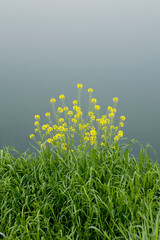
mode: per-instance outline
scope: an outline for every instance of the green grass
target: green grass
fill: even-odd
[[[10,147],[4,147],[0,152],[0,239],[34,239],[75,240],[112,239],[131,239],[136,240],[141,239],[146,240],[151,239],[156,240],[160,240],[160,164],[152,162],[146,149],[142,147],[138,159],[131,155],[130,151],[131,143],[123,148],[117,145],[116,149],[109,148],[100,150],[92,149],[87,154],[82,151],[75,153],[66,152],[65,156],[60,156],[48,149],[43,149],[34,155],[26,153],[20,154]],[[15,156],[10,152],[14,150]]]

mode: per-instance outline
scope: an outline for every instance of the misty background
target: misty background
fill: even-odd
[[[0,0],[0,7],[0,149],[5,145],[13,145],[21,153],[30,147],[33,143],[29,136],[34,130],[34,115],[39,114],[45,122],[44,114],[52,109],[49,100],[52,96],[57,99],[60,94],[65,94],[67,103],[70,105],[77,95],[77,83],[84,84],[83,95],[83,101],[84,107],[87,100],[87,89],[90,87],[94,89],[94,97],[98,98],[98,103],[103,109],[112,104],[112,97],[119,97],[118,110],[117,116],[126,115],[124,130],[124,136],[130,139],[135,138],[145,145],[150,143],[155,149],[160,158],[160,84],[160,33],[159,29],[160,17],[160,0],[136,0],[132,1],[126,0],[104,1],[92,0],[26,0]]]

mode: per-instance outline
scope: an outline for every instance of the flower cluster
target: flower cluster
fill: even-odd
[[[47,144],[51,144],[54,149],[59,149],[59,151],[63,151],[72,150],[79,146],[85,147],[89,145],[91,147],[104,147],[109,145],[113,147],[123,136],[123,132],[120,128],[124,127],[125,116],[121,116],[119,123],[116,127],[114,124],[115,115],[117,111],[116,106],[118,102],[118,98],[116,97],[113,98],[113,106],[108,106],[104,115],[100,115],[100,111],[101,107],[97,103],[97,99],[92,97],[93,89],[91,88],[88,89],[89,97],[89,102],[88,113],[85,119],[81,106],[80,102],[81,98],[81,90],[84,86],[81,84],[77,84],[78,92],[78,99],[73,101],[73,105],[71,109],[65,105],[65,97],[62,93],[59,97],[62,106],[55,107],[56,99],[51,97],[50,102],[52,106],[53,114],[55,119],[54,122],[51,118],[51,113],[49,112],[45,113],[46,118],[48,119],[48,123],[41,126],[40,121],[40,115],[34,115],[35,121],[34,123],[35,127],[35,133],[39,133],[40,140],[38,140],[34,134],[30,134],[30,138],[35,140],[37,144],[41,147],[45,147]]]

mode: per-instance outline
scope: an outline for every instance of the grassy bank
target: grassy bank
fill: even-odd
[[[138,159],[131,155],[131,144],[120,146],[120,141],[123,136],[123,128],[126,117],[123,115],[116,119],[118,97],[113,97],[113,105],[106,108],[103,115],[100,110],[101,108],[97,103],[97,99],[92,97],[93,89],[89,87],[88,112],[86,116],[82,110],[81,105],[81,96],[82,84],[77,84],[78,92],[78,97],[73,102],[72,108],[66,106],[64,94],[59,95],[60,107],[57,106],[57,102],[55,98],[50,99],[52,110],[52,115],[49,111],[45,115],[48,123],[44,124],[39,114],[34,115],[34,133],[30,134],[30,138],[36,143],[39,149],[35,155],[26,153],[20,154],[14,149],[11,155],[11,149],[6,147],[0,151],[0,204],[1,208],[0,221],[0,238],[8,239],[37,240],[44,239],[49,240],[102,240],[125,239],[160,240],[160,165],[151,161],[148,151],[141,146],[141,151]]]
[[[52,239],[56,240],[61,239],[80,240],[84,239],[89,240],[98,239],[141,239],[145,240],[149,239],[160,240],[160,165],[156,163],[154,165],[143,147],[137,160],[130,153],[130,144],[123,149],[117,144],[116,148],[90,149],[87,154],[80,150],[75,153],[69,150],[65,155],[61,156],[48,149],[41,149],[36,155],[26,154],[17,154],[14,158],[10,148],[6,147],[0,151],[0,204],[1,208],[0,213],[0,239],[47,239]]]

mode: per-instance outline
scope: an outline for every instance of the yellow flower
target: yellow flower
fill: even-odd
[[[102,135],[101,134],[101,138],[104,138],[106,136]]]
[[[95,105],[94,109],[95,107],[95,110],[100,110],[100,106],[99,105]]]
[[[43,125],[42,127],[42,131],[43,130],[47,129],[48,126],[47,125]]]
[[[50,117],[51,114],[48,112],[44,115],[47,117]]]
[[[116,146],[111,146],[112,149],[116,149]]]
[[[58,107],[57,112],[62,113],[63,113],[63,109],[60,107]]]
[[[39,118],[40,120],[40,116],[39,115],[35,115],[34,118],[38,120]]]
[[[119,139],[119,136],[115,136],[114,139],[116,141],[120,140]]]
[[[125,125],[123,124],[125,123],[121,122],[119,123],[120,127],[123,127]]]
[[[53,139],[49,138],[47,140],[48,143],[53,143]]]
[[[93,90],[94,89],[90,88],[89,87],[88,92],[93,92]]]
[[[59,99],[65,99],[65,97],[62,93],[59,97]]]
[[[32,139],[36,136],[34,134],[30,134],[29,138],[30,137]]]
[[[56,134],[53,138],[53,140],[56,140],[61,138],[62,136],[62,134]]]
[[[112,108],[112,112],[115,113],[117,112],[116,108]]]
[[[112,107],[110,106],[108,106],[108,109],[111,113],[112,111]]]
[[[113,100],[113,102],[118,102],[118,97],[114,97]]]
[[[88,112],[89,117],[90,116],[94,115],[93,112]]]
[[[73,116],[73,111],[68,111],[68,113],[67,114],[71,116],[72,114]]]
[[[91,136],[90,139],[90,144],[92,145],[96,143],[96,136]]]
[[[123,131],[119,130],[121,131],[118,131],[118,135],[119,137],[123,137]]]
[[[35,126],[39,125],[39,122],[37,120],[34,124]]]
[[[75,110],[78,112],[81,112],[81,108],[79,107],[78,106]]]
[[[63,123],[62,125],[63,127],[67,127],[67,123]]]
[[[60,139],[61,134],[56,134],[53,138],[54,141],[58,139],[59,137]]]
[[[83,87],[83,85],[81,84],[77,84],[77,88],[82,89]]]
[[[57,125],[53,125],[54,130],[58,131],[58,126]]]
[[[75,132],[75,128],[73,128],[72,126],[68,129],[72,131],[70,132]]]
[[[84,137],[84,141],[89,141],[89,137],[85,136],[87,137]]]
[[[77,123],[77,119],[73,118],[71,120],[73,123]]]
[[[97,134],[95,130],[91,130],[90,133],[92,136],[96,136],[96,134]]]
[[[100,125],[102,125],[106,123],[105,120],[106,119],[100,118],[102,119],[97,119],[97,121],[98,121]]]
[[[123,121],[125,121],[125,116],[121,116],[120,119]]]
[[[92,98],[91,101],[92,103],[96,104],[97,103],[97,99],[96,98]]]
[[[64,122],[64,118],[60,118],[59,121],[60,123]]]
[[[105,146],[105,143],[103,142],[100,143],[101,146]]]
[[[60,132],[64,131],[65,129],[63,126],[59,126],[58,129]]]
[[[44,143],[39,146],[42,148],[46,148],[46,145]]]
[[[118,129],[118,127],[115,127],[115,131],[119,130]]]
[[[103,118],[99,119],[99,124],[102,125],[106,124],[107,122],[109,124],[110,123],[110,119],[106,118],[101,117]]]
[[[53,129],[52,127],[48,127],[47,130],[48,134],[49,133],[54,130]]]
[[[56,99],[55,98],[51,98],[50,101],[52,103],[56,102]]]
[[[78,113],[74,115],[74,118],[78,119],[80,116],[80,114]]]
[[[64,107],[63,111],[64,109],[64,111],[68,111],[68,107]]]
[[[77,100],[74,100],[73,103],[73,105],[77,105],[78,101],[77,103]]]
[[[114,113],[109,113],[109,117],[112,118],[110,117],[114,117]]]
[[[95,120],[95,116],[93,115],[89,117],[91,118],[90,119],[94,121]]]
[[[34,129],[35,132],[39,131],[38,130],[38,128]]]
[[[86,136],[90,136],[90,133],[88,132],[85,133]]]

